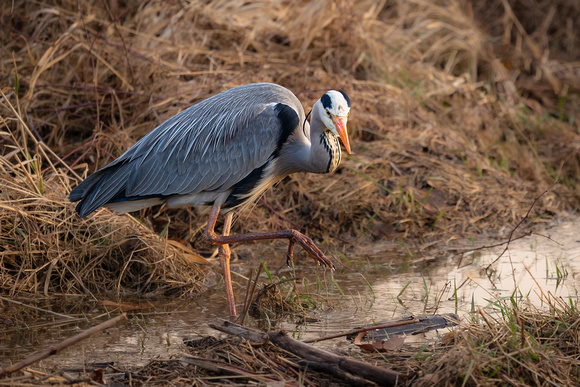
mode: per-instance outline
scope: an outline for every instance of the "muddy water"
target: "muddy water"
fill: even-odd
[[[314,271],[309,265],[297,270],[295,274],[304,278],[298,290],[305,300],[318,304],[317,308],[306,310],[307,319],[291,318],[280,321],[270,321],[274,328],[283,328],[303,339],[320,337],[366,324],[387,321],[410,315],[442,313],[457,313],[462,319],[469,318],[473,308],[481,307],[491,313],[495,310],[494,301],[511,297],[526,300],[542,308],[541,294],[549,294],[576,302],[578,298],[580,261],[580,218],[557,221],[535,234],[511,242],[507,251],[498,259],[505,246],[456,254],[458,247],[450,248],[448,258],[432,260],[418,252],[405,256],[393,253],[392,246],[377,246],[372,255],[351,261],[332,276]],[[131,318],[44,361],[45,366],[56,366],[79,370],[97,363],[114,362],[118,368],[136,367],[156,358],[166,359],[183,351],[183,339],[217,333],[206,325],[227,314],[227,306],[220,289],[213,289],[197,299],[129,300],[145,308],[133,311]],[[94,325],[98,321],[87,321],[103,313],[103,308],[96,303],[84,300],[70,305],[70,299],[57,307],[53,301],[40,301],[36,306],[82,317],[72,322],[46,315],[46,320],[27,326],[24,322],[0,325],[0,359],[18,360]],[[338,339],[325,342],[321,346],[348,346],[346,341]],[[236,292],[239,303],[246,291],[240,287]],[[289,277],[293,275],[287,268],[277,275]],[[268,325],[268,321],[260,321],[261,326]],[[492,270],[485,270],[493,261]],[[478,241],[477,246],[487,243]],[[248,272],[246,267],[239,272]]]

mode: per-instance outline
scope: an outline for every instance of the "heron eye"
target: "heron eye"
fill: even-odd
[[[330,111],[328,110],[326,110],[326,113],[329,118],[331,115]]]

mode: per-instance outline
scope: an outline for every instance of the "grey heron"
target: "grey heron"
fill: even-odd
[[[347,123],[351,102],[346,92],[333,90],[326,92],[312,107],[310,125],[299,100],[290,90],[278,85],[266,83],[256,83],[233,88],[213,96],[186,109],[164,122],[141,139],[114,161],[92,174],[71,191],[69,198],[72,202],[79,201],[75,209],[82,218],[103,206],[122,214],[164,203],[170,207],[213,205],[204,236],[207,241],[218,246],[230,315],[235,316],[236,312],[230,274],[230,244],[234,243],[270,239],[289,239],[287,259],[292,260],[295,243],[299,243],[312,257],[317,264],[334,268],[332,263],[310,238],[295,230],[237,235],[229,235],[232,221],[232,210],[256,200],[268,188],[288,175],[297,172],[328,173],[336,169],[341,159],[340,138],[350,155],[351,151],[347,130]],[[217,235],[214,229],[221,208],[226,213],[222,235]]]

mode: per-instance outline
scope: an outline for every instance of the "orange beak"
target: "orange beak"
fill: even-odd
[[[347,131],[347,117],[342,117],[332,116],[332,120],[343,143],[348,154],[351,154],[351,150]]]

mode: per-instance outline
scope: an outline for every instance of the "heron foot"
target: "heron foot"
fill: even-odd
[[[212,232],[207,232],[203,234],[206,241],[215,245],[221,245],[237,243],[250,242],[261,240],[282,239],[289,239],[289,244],[287,258],[287,265],[290,265],[293,260],[293,256],[294,248],[296,243],[300,244],[303,248],[314,260],[317,265],[328,267],[334,270],[335,266],[315,244],[310,238],[295,230],[287,230],[274,232],[253,234],[231,235],[218,235]]]
[[[229,235],[229,225],[227,231],[222,235],[217,235],[214,230],[217,217],[219,213],[219,205],[214,205],[211,215],[203,235],[204,239],[208,242],[218,246],[231,244],[235,243],[250,242],[261,240],[284,239],[289,239],[289,244],[287,258],[287,265],[293,261],[293,255],[295,244],[298,243],[307,251],[314,260],[317,265],[328,267],[335,270],[335,266],[316,245],[310,238],[296,230],[289,230],[261,233],[257,233],[237,235]],[[229,213],[226,217],[232,217]]]
[[[293,253],[294,245],[297,242],[309,253],[314,260],[317,265],[332,268],[330,269],[335,270],[335,266],[316,245],[312,240],[312,239],[301,233],[295,230],[289,230],[294,237],[290,238],[289,253]],[[288,258],[292,258],[291,254]]]

